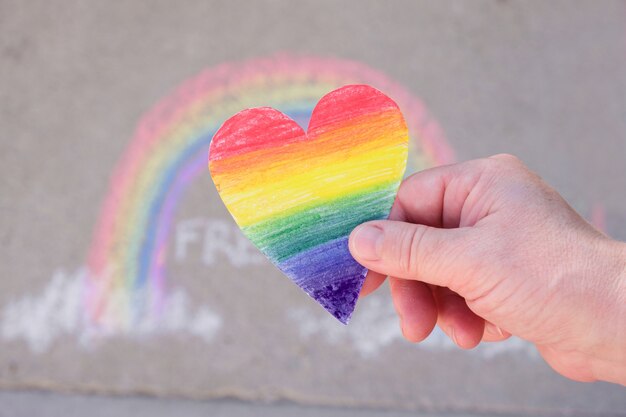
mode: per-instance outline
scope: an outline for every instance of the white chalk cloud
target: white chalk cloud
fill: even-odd
[[[136,337],[172,333],[187,333],[210,343],[222,327],[222,318],[208,306],[193,307],[186,292],[180,289],[175,289],[168,294],[164,301],[163,313],[158,317],[146,315],[131,326],[102,325],[92,321],[87,313],[83,302],[84,280],[87,279],[85,269],[80,267],[75,273],[69,274],[62,270],[55,271],[51,280],[40,293],[15,299],[3,307],[0,314],[0,336],[6,341],[19,340],[25,341],[33,352],[41,353],[47,350],[56,339],[63,337],[75,337],[80,344],[86,347],[92,346],[104,338],[123,335],[130,337]],[[116,299],[122,298],[122,294],[113,293],[109,296],[114,305]],[[104,316],[102,323],[115,322]],[[114,311],[114,307],[107,310]]]

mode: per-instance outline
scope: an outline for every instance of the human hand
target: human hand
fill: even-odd
[[[416,343],[427,337],[436,323],[461,348],[472,348],[482,341],[501,341],[513,334],[535,344],[543,357],[556,371],[569,378],[582,381],[602,380],[626,384],[626,244],[612,240],[592,227],[567,204],[562,197],[515,157],[508,155],[498,156],[430,169],[413,175],[402,183],[388,220],[368,222],[357,227],[350,236],[350,251],[356,260],[369,269],[361,295],[372,293],[389,275],[391,292],[405,338]]]

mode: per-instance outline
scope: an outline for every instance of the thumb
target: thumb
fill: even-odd
[[[452,288],[457,287],[455,281],[462,276],[462,272],[465,268],[463,257],[467,247],[466,229],[442,229],[396,221],[382,220],[369,222],[360,225],[352,231],[349,240],[349,249],[354,259],[367,268],[382,274],[399,278],[417,280],[436,285]]]

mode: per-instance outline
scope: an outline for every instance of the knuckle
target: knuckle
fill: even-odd
[[[529,171],[525,164],[517,157],[511,154],[500,154],[477,160],[477,168],[482,174],[484,178],[490,178],[496,181],[504,180],[508,182],[515,181],[527,181],[529,177]]]
[[[517,156],[510,154],[499,154],[484,159],[484,168],[487,170],[500,171],[505,170],[509,172],[517,172],[526,171],[526,166]]]
[[[400,262],[400,271],[407,276],[411,276],[415,277],[418,274],[419,258],[422,251],[422,242],[427,229],[420,227],[410,227],[412,228],[407,228],[402,232],[401,245],[401,252],[402,256]]]
[[[492,156],[487,159],[489,159],[494,160],[513,165],[517,165],[522,164],[522,161],[516,156],[512,154],[506,153],[501,153]]]

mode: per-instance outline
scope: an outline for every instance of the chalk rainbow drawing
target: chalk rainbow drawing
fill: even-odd
[[[209,170],[222,199],[247,237],[286,275],[341,322],[347,324],[353,312],[367,270],[353,259],[348,250],[348,235],[358,225],[366,221],[387,218],[405,170],[409,138],[406,123],[396,103],[380,91],[366,85],[348,85],[327,93],[315,107],[306,133],[294,120],[273,108],[263,107],[244,110],[229,118],[213,137],[209,152]]]
[[[453,152],[447,144],[437,123],[429,117],[422,103],[403,88],[379,72],[359,63],[347,60],[280,54],[267,58],[255,59],[240,63],[227,63],[206,71],[184,83],[169,96],[160,102],[140,120],[133,138],[114,170],[89,251],[83,301],[91,321],[105,330],[130,331],[138,321],[149,319],[158,323],[167,291],[167,248],[176,207],[189,185],[201,175],[206,175],[206,157],[212,136],[227,118],[245,108],[268,106],[278,109],[305,127],[315,105],[324,94],[345,84],[368,84],[386,93],[396,101],[406,118],[411,138],[409,149],[409,169],[415,170],[453,161]]]

